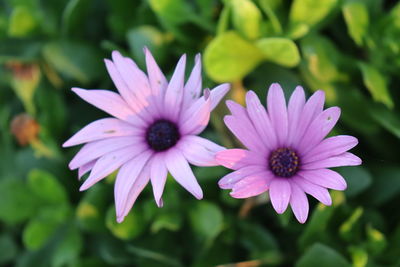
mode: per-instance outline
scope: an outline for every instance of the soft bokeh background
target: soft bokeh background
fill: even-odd
[[[399,155],[400,121],[400,4],[395,1],[371,0],[293,0],[189,0],[2,0],[0,7],[0,266],[213,266],[244,262],[242,266],[400,266],[400,159]],[[338,169],[349,183],[346,192],[332,192],[334,204],[327,208],[309,197],[311,204],[310,216],[306,224],[300,225],[289,210],[281,216],[273,211],[266,195],[244,201],[230,198],[228,192],[217,189],[217,180],[228,171],[221,167],[193,168],[205,193],[203,201],[197,201],[171,179],[167,183],[164,198],[164,208],[157,209],[148,185],[123,224],[115,223],[113,200],[113,175],[85,192],[78,192],[77,173],[67,169],[67,164],[79,148],[62,149],[60,144],[84,125],[106,115],[78,98],[69,89],[73,87],[115,89],[102,62],[115,48],[133,59],[144,68],[143,46],[148,46],[169,78],[180,55],[187,52],[191,68],[196,53],[202,53],[204,68],[204,88],[222,82],[232,82],[233,88],[229,97],[242,103],[245,90],[254,90],[264,100],[270,82],[280,82],[288,95],[296,85],[302,84],[310,93],[321,88],[327,93],[327,106],[337,105],[342,108],[342,117],[333,134],[350,134],[358,137],[361,144],[353,151],[364,160],[363,166]],[[222,123],[222,116],[227,112],[222,102],[212,117],[212,123],[202,135],[228,147],[240,145],[229,134]]]

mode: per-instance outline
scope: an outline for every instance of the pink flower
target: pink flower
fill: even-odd
[[[198,199],[203,198],[203,193],[188,163],[198,166],[216,166],[215,153],[225,148],[198,136],[208,124],[211,112],[229,90],[229,84],[221,85],[210,91],[206,89],[202,97],[201,61],[200,56],[196,56],[195,65],[187,82],[184,83],[186,56],[181,57],[169,83],[159,68],[149,50],[145,49],[146,61],[148,76],[138,68],[132,59],[123,56],[117,51],[112,52],[112,60],[104,59],[107,69],[120,94],[105,90],[88,90],[73,88],[74,92],[84,100],[113,116],[95,121],[86,126],[64,143],[64,148],[86,143],[69,164],[70,169],[78,169],[79,178],[90,170],[90,174],[81,187],[82,192],[118,169],[114,190],[117,219],[121,223],[132,207],[136,199],[147,183],[151,180],[155,201],[160,208],[163,204],[162,197],[168,171],[175,180]]]
[[[282,89],[279,84],[271,84],[267,98],[268,111],[263,107],[255,92],[249,91],[246,96],[247,109],[232,101],[227,101],[227,105],[232,114],[224,118],[225,124],[247,149],[230,149],[217,152],[216,159],[222,165],[235,171],[219,180],[219,186],[224,189],[232,189],[231,196],[235,198],[245,198],[258,195],[269,190],[269,195],[274,209],[280,214],[285,211],[289,203],[298,221],[304,223],[308,216],[309,206],[306,193],[311,195],[326,205],[331,205],[332,201],[327,188],[338,190],[346,189],[346,182],[341,175],[334,171],[327,169],[333,167],[361,165],[361,159],[347,151],[357,145],[358,141],[355,137],[344,135],[331,137],[324,139],[339,119],[340,111],[339,107],[333,107],[323,110],[324,100],[324,91],[316,91],[306,103],[303,87],[298,86],[293,93],[287,107]]]

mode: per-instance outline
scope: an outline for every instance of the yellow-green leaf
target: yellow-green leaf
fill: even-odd
[[[311,0],[295,0],[291,7],[289,18],[292,25],[299,24],[306,24],[312,26],[316,24],[325,18],[334,8],[337,4],[338,0],[317,0],[319,1]]]
[[[122,223],[117,223],[116,220],[115,209],[113,206],[108,209],[106,217],[106,224],[107,228],[111,231],[113,235],[121,239],[126,240],[130,240],[138,236],[144,231],[145,225],[144,219],[139,213],[131,212],[127,215]]]
[[[231,2],[232,8],[232,12],[233,24],[235,28],[240,33],[245,37],[249,39],[255,39],[259,37],[260,33],[261,13],[257,7],[252,1],[248,0],[232,0]]]
[[[357,45],[362,45],[363,41],[368,29],[369,24],[369,20],[368,11],[366,6],[364,2],[358,1],[360,2],[348,2],[342,6],[342,10],[345,21],[347,25],[348,31],[350,35]]]
[[[229,31],[218,36],[210,42],[205,51],[204,56],[204,63],[207,74],[214,80],[220,82],[230,82],[240,80],[256,67],[263,59],[263,54],[256,46],[240,37],[235,31]]]
[[[390,95],[389,91],[387,87],[387,82],[385,77],[380,73],[378,69],[377,69],[371,65],[364,63],[359,64],[362,74],[364,83],[367,88],[375,101],[380,102],[384,104],[389,108],[393,108],[394,104]]]
[[[23,232],[23,242],[26,248],[30,250],[37,250],[43,247],[47,243],[54,233],[58,225],[55,222],[39,218],[33,220],[28,223]]]
[[[272,38],[264,38],[258,41],[256,45],[262,52],[264,56],[265,60],[270,61],[283,66],[288,67],[293,67],[297,65],[300,61],[300,56],[299,51],[296,45],[292,40],[285,38],[274,37]]]
[[[24,6],[18,6],[13,9],[13,10],[10,17],[9,24],[8,32],[9,36],[14,37],[23,37],[28,35],[37,27],[37,23],[36,19],[33,15],[31,10],[28,7]]]

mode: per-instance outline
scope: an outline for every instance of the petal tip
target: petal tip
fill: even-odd
[[[158,208],[162,208],[164,204],[162,198],[161,198],[157,200],[156,199],[156,204]]]
[[[307,216],[303,218],[297,218],[297,219],[300,224],[304,224],[307,220]]]
[[[79,189],[80,192],[87,190],[90,186],[88,186],[88,185],[84,183],[84,185],[83,183]]]

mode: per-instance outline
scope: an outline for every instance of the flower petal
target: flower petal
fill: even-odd
[[[230,89],[230,84],[227,83],[216,86],[214,89],[213,88],[210,92],[211,106],[211,110],[215,110],[214,109],[219,103],[222,99],[227,93]]]
[[[273,178],[271,172],[264,171],[264,172],[253,174],[246,177],[237,182],[233,187],[230,195],[235,198],[246,198],[256,196],[261,194],[268,190],[268,186]]]
[[[338,190],[344,190],[347,188],[347,184],[343,177],[338,173],[334,171],[327,169],[317,169],[319,170],[315,170],[299,171],[298,175],[307,180],[317,185],[327,188]]]
[[[128,195],[126,199],[125,205],[122,210],[120,214],[121,215],[117,217],[117,223],[121,223],[128,214],[135,202],[139,195],[143,190],[144,188],[148,183],[150,179],[150,172],[148,164],[142,169],[142,170],[135,180],[134,183],[129,191]]]
[[[85,144],[78,153],[74,157],[69,164],[69,168],[72,170],[80,167],[85,164],[113,151],[118,150],[127,146],[139,143],[144,138],[137,136],[129,136],[127,137],[114,137],[92,142]]]
[[[131,157],[130,161],[123,165],[120,169],[117,175],[114,188],[114,194],[115,200],[117,221],[121,222],[125,216],[127,203],[132,202],[132,199],[136,199],[137,195],[141,192],[149,180],[150,175],[146,175],[139,181],[139,177],[141,173],[152,154],[148,149],[147,151],[134,155],[135,157]]]
[[[298,125],[299,127],[300,120],[305,103],[305,94],[303,89],[301,86],[297,86],[290,98],[288,105],[288,134],[287,143],[288,147],[293,145],[292,141],[294,137],[297,133]]]
[[[217,166],[218,164],[215,158],[215,154],[219,151],[226,149],[208,140],[198,136],[191,135],[187,135],[182,138],[179,142],[177,146],[181,151],[186,159],[192,164],[198,166]]]
[[[133,92],[131,90],[125,81],[122,75],[117,68],[116,64],[111,60],[105,59],[106,68],[108,72],[119,92],[122,97],[133,111],[133,113],[137,115],[143,119],[145,119],[146,110],[145,112],[143,103],[138,99],[137,95]],[[121,55],[118,56],[119,53],[115,51],[113,54],[113,57],[118,59],[124,61]]]
[[[244,146],[250,150],[255,151],[260,151],[267,154],[267,149],[264,144],[260,140],[260,138],[252,125],[241,117],[230,115],[224,116],[224,121],[226,125],[229,129]]]
[[[262,166],[266,168],[267,159],[260,155],[254,152],[248,150],[242,149],[229,149],[220,151],[216,155],[216,161],[221,165],[227,168],[237,170],[244,167],[250,165],[257,166]]]
[[[180,59],[177,65],[170,81],[167,88],[165,97],[164,102],[165,111],[169,117],[173,120],[177,120],[179,116],[181,109],[183,97],[184,78],[185,72],[186,59],[186,55],[183,55]]]
[[[301,165],[301,169],[305,170],[309,170],[327,168],[346,166],[355,166],[359,165],[363,162],[360,158],[353,154],[348,152],[345,152],[345,153],[335,156],[330,157],[322,160],[316,161],[309,163]]]
[[[202,87],[201,66],[201,61],[200,54],[197,54],[195,58],[195,65],[184,87],[184,91],[183,92],[184,96],[183,103],[183,108],[187,108],[188,107],[200,96]]]
[[[165,164],[165,153],[158,153],[154,155],[150,164],[151,164],[150,174],[151,182],[153,188],[153,192],[156,203],[158,207],[162,207],[163,203],[162,200],[162,196],[166,181],[167,177],[168,171]]]
[[[162,98],[161,96],[163,96],[168,85],[168,82],[158,65],[155,60],[151,53],[147,47],[144,48],[145,54],[147,71],[150,85],[152,90],[152,95],[155,96]]]
[[[265,172],[265,167],[259,166],[246,166],[228,174],[223,177],[219,180],[218,185],[223,189],[232,189],[236,183],[245,177],[258,173]]]
[[[282,214],[286,209],[288,205],[291,195],[291,188],[290,184],[287,179],[281,178],[275,178],[271,181],[270,186],[269,194],[273,208],[276,210],[277,213]]]
[[[128,123],[114,118],[105,118],[94,121],[83,128],[74,135],[63,144],[63,147],[68,147],[98,140],[113,137],[125,136],[138,135],[142,133],[142,129],[134,127]]]
[[[123,94],[121,90],[121,94],[128,103],[134,106],[140,104],[142,108],[148,106],[148,100],[146,99],[151,93],[150,85],[147,77],[137,66],[132,59],[123,56],[117,51],[112,51],[112,57],[114,64],[120,75],[125,83],[128,90],[123,92]]]
[[[98,159],[95,164],[89,176],[85,181],[80,188],[80,191],[83,191],[87,189],[116,170],[120,167],[125,163],[137,155],[144,151],[139,149],[138,150],[137,145],[132,145],[107,154]]]
[[[304,223],[307,219],[309,210],[309,205],[307,197],[304,191],[295,183],[290,183],[291,187],[291,191],[290,204],[293,212],[296,218],[300,223]]]
[[[210,118],[211,106],[211,100],[209,96],[206,100],[203,96],[200,100],[200,106],[197,100],[185,113],[184,116],[186,120],[181,124],[180,129],[182,135],[193,134],[193,135],[198,134],[203,131],[208,124]],[[191,114],[190,116],[187,114]]]
[[[276,135],[274,131],[267,113],[265,109],[262,105],[257,95],[252,91],[248,91],[246,95],[246,99],[247,111],[250,118],[258,134],[262,138],[260,138],[264,143],[270,150],[276,149],[278,145],[278,141]]]
[[[268,91],[267,101],[267,105],[269,117],[271,121],[272,127],[275,131],[278,141],[278,145],[284,145],[287,137],[288,129],[288,117],[285,98],[281,86],[277,83],[273,83],[270,87]]]
[[[329,191],[325,188],[310,182],[307,180],[298,176],[294,177],[290,179],[304,191],[318,200],[322,203],[328,206],[332,205],[332,200],[330,196]]]
[[[79,181],[82,177],[84,175],[92,169],[96,162],[96,160],[94,160],[85,164],[80,167],[79,166],[78,173],[78,179]]]
[[[134,124],[140,126],[144,125],[144,123],[141,119],[134,115],[134,113],[122,98],[117,94],[111,91],[105,90],[87,90],[79,88],[72,88],[72,92],[73,91],[80,97],[87,102],[100,109],[117,118]]]
[[[166,154],[165,162],[168,170],[177,182],[198,199],[202,199],[203,195],[202,190],[197,181],[187,161],[179,150],[175,149],[170,149]]]
[[[325,94],[322,90],[318,90],[311,96],[305,104],[303,109],[301,113],[301,115],[296,132],[297,133],[293,133],[292,142],[292,144],[296,144],[300,142],[298,141],[303,137],[305,132],[308,128],[310,124],[316,117],[316,116],[322,112],[325,99]]]
[[[302,153],[306,153],[313,148],[322,141],[325,136],[331,131],[337,122],[340,116],[340,108],[336,107],[332,107],[327,109],[321,113],[313,120],[308,128],[299,144],[297,145],[297,149]]]
[[[312,149],[307,153],[302,156],[302,162],[303,164],[312,162],[325,159],[329,157],[339,155],[349,150],[354,147],[359,143],[356,137],[344,135],[330,137],[324,140]]]

